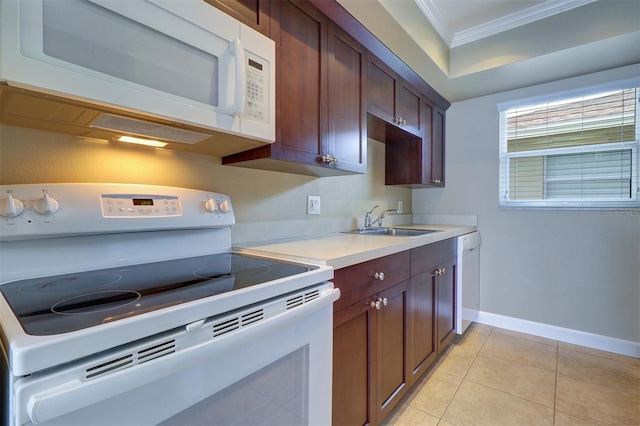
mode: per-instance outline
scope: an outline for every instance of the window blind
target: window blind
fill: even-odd
[[[636,87],[622,89],[587,93],[579,96],[508,108],[500,112],[500,205],[504,207],[559,208],[603,208],[639,206],[638,159],[639,136],[638,121],[638,97],[640,93]]]

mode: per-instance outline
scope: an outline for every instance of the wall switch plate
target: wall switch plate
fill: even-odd
[[[309,195],[307,198],[307,215],[319,215],[321,211],[320,200],[320,196],[313,196]]]
[[[403,212],[403,202],[402,200],[398,200],[397,205],[397,210],[398,214],[404,213]]]

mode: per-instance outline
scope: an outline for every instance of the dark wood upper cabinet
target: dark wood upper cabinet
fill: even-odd
[[[276,44],[276,141],[271,144],[222,158],[222,164],[317,176],[326,176],[366,172],[367,152],[367,137],[386,143],[385,184],[415,187],[444,187],[445,110],[450,104],[414,73],[335,1],[319,0],[281,0],[277,1],[205,0],[271,37]]]
[[[271,2],[268,0],[204,0],[208,3],[212,5],[237,19],[241,22],[255,29],[265,35],[270,36],[270,8]]]
[[[325,138],[326,143],[323,152],[337,159],[336,166],[342,170],[360,173],[365,173],[367,156],[366,109],[366,49],[334,23],[330,22],[328,37],[328,91],[327,95],[328,109],[328,131]]]
[[[431,143],[431,155],[430,184],[434,186],[445,187],[445,111],[439,107],[435,107],[433,113],[432,120]]]
[[[422,131],[421,96],[419,91],[401,78],[397,73],[373,55],[369,55],[369,60],[367,74],[368,81],[367,94],[367,111],[374,117],[382,120],[389,125],[396,126],[413,135],[420,136]]]
[[[422,98],[422,109],[423,123],[421,137],[391,138],[386,139],[385,180],[386,185],[400,185],[412,187],[445,187],[445,111],[426,98]]]
[[[271,36],[276,44],[276,141],[272,144],[223,158],[222,163],[255,168],[321,176],[350,173],[364,173],[366,169],[365,85],[365,49],[347,34],[329,21],[327,17],[308,2],[283,0],[271,3]]]

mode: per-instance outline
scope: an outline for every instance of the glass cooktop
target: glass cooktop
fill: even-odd
[[[20,322],[26,333],[33,335],[52,335],[74,331],[219,294],[241,289],[313,270],[318,267],[260,259],[232,253],[224,253],[212,255],[107,269],[16,281],[0,286],[0,290]]]

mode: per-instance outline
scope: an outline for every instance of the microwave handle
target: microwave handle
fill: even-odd
[[[229,48],[235,59],[235,67],[236,71],[235,82],[235,89],[234,104],[229,109],[229,113],[232,115],[242,115],[244,111],[245,96],[246,90],[246,77],[245,52],[242,43],[240,39],[234,39],[231,43]]]

